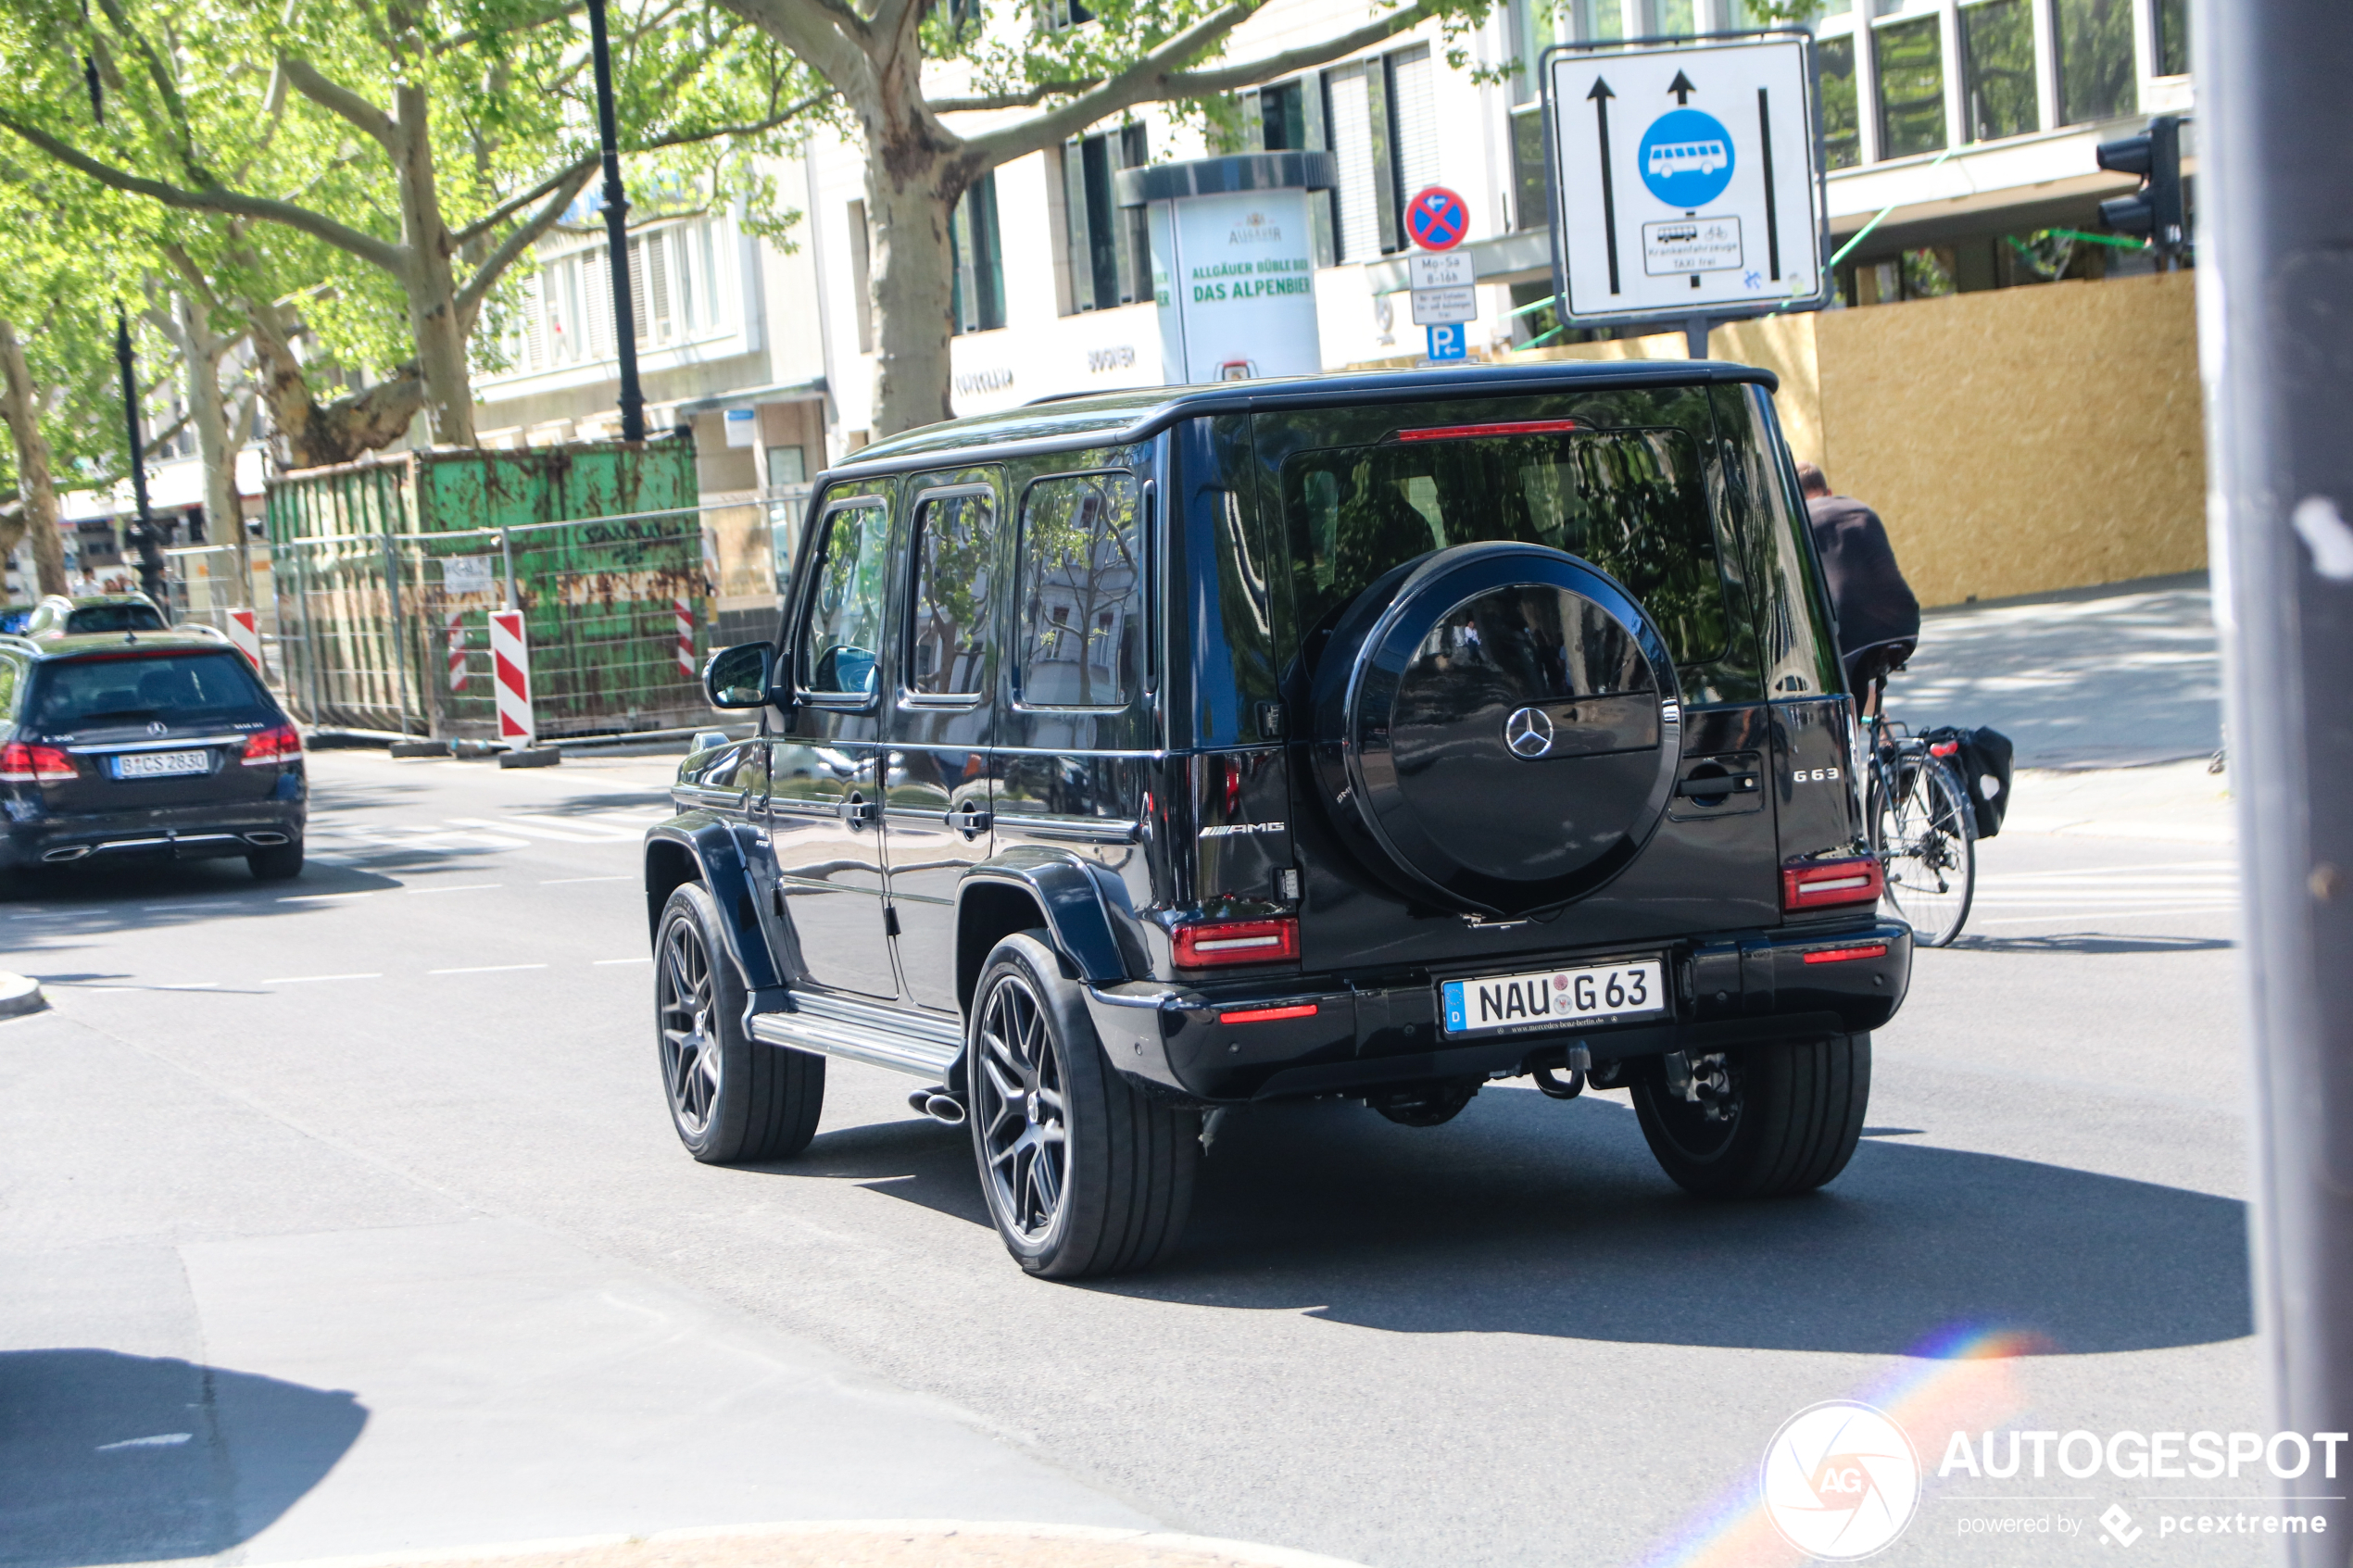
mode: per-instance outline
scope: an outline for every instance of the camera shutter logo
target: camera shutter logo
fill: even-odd
[[[1759,1476],[1765,1512],[1780,1536],[1798,1550],[1817,1559],[1843,1562],[1869,1557],[1894,1542],[1912,1522],[1921,1491],[1921,1468],[1918,1454],[1903,1429],[1878,1409],[1854,1401],[1833,1400],[1809,1407],[1786,1422],[1768,1445]]]

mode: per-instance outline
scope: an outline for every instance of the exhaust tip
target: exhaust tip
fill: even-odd
[[[948,1093],[943,1086],[912,1091],[908,1097],[908,1103],[912,1109],[948,1125],[963,1125],[966,1119],[966,1112],[963,1102]]]
[[[244,835],[246,842],[259,847],[272,847],[285,844],[289,841],[288,834],[272,831],[252,832]]]
[[[75,845],[44,851],[41,858],[44,863],[62,863],[77,860],[91,853],[91,847],[86,845]]]

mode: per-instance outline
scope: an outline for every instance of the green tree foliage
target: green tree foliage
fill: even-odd
[[[1180,112],[1212,112],[1238,90],[1339,58],[1440,17],[1458,50],[1463,31],[1485,17],[1491,0],[1376,0],[1359,27],[1236,65],[1222,61],[1233,31],[1264,9],[1268,0],[707,0],[714,8],[751,23],[830,84],[866,146],[871,306],[878,328],[874,418],[877,435],[935,421],[950,414],[950,221],[957,199],[989,169],[1051,146],[1146,103],[1170,104]]]
[[[536,242],[581,194],[598,169],[585,6],[579,0],[353,0],[263,6],[227,0],[19,0],[0,12],[0,127],[31,154],[177,216],[162,233],[175,283],[201,295],[208,309],[243,317],[262,366],[268,406],[297,464],[341,459],[396,438],[422,407],[439,443],[473,443],[470,341]],[[799,119],[828,104],[830,93],[758,30],[670,0],[615,5],[615,89],[634,171],[666,186],[698,185],[719,200],[759,191],[748,155],[783,150]],[[365,368],[384,377],[357,395],[321,403],[316,393]],[[103,89],[104,119],[92,116],[85,68]]]

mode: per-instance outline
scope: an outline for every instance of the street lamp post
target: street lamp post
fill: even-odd
[[[2344,432],[2353,418],[2353,253],[2346,247],[2345,215],[2353,199],[2353,19],[2341,0],[2197,0],[2194,37],[2201,127],[2197,265],[2218,621],[2227,664],[2229,739],[2245,884],[2245,959],[2254,1052],[2256,1289],[2277,1427],[2305,1434],[2353,1431],[2353,460]],[[2288,1512],[2325,1515],[2327,1530],[2281,1537],[2282,1559],[2304,1568],[2344,1568],[2353,1509],[2335,1496],[2290,1503]],[[2320,1465],[2293,1492],[2343,1494],[2345,1479],[2316,1483]]]
[[[118,303],[118,323],[115,346],[122,394],[130,474],[138,519],[132,529],[143,591],[161,607],[164,603],[164,558],[151,510],[145,470],[144,449],[134,362],[126,316]]]
[[[608,31],[606,0],[588,0],[588,5],[603,182],[603,210],[608,234],[620,382],[619,403],[623,440],[641,443],[646,436],[643,394],[639,384],[626,232],[627,201],[620,166]]]

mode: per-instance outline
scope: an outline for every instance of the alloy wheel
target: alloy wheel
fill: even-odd
[[[712,975],[709,953],[699,931],[687,920],[673,920],[664,935],[658,980],[658,1013],[665,1083],[673,1111],[683,1132],[697,1137],[709,1127],[720,1087],[721,1061],[712,1014]]]
[[[1024,976],[1007,972],[990,989],[982,1011],[973,1093],[993,1204],[1009,1227],[1026,1241],[1038,1241],[1051,1229],[1066,1198],[1068,1170],[1065,1085],[1039,996]]]

